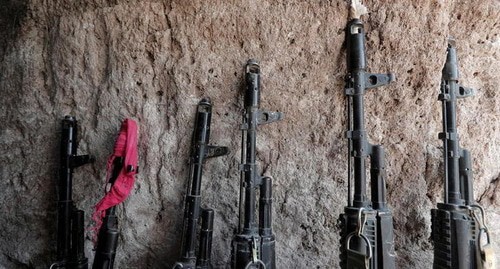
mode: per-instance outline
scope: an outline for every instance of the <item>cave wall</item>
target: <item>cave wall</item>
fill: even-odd
[[[258,136],[258,160],[264,173],[274,176],[274,225],[278,268],[337,268],[339,233],[336,220],[346,204],[347,174],[343,80],[346,71],[343,27],[348,17],[348,3],[344,1],[288,1],[284,0],[232,1],[198,1],[6,0],[1,6],[0,32],[4,38],[0,44],[0,119],[2,123],[0,130],[0,213],[0,268],[47,268],[55,257],[56,192],[60,122],[67,113],[76,116],[80,124],[80,152],[96,155],[96,162],[77,169],[74,176],[74,200],[85,212],[88,226],[92,207],[100,198],[105,177],[105,166],[122,119],[130,117],[139,123],[140,170],[133,193],[118,210],[121,232],[115,268],[167,268],[174,263],[179,253],[184,195],[187,181],[189,146],[196,103],[208,95],[214,103],[211,140],[213,144],[229,146],[230,155],[206,161],[203,183],[203,204],[216,210],[213,252],[215,268],[228,268],[231,238],[238,222],[240,131],[244,64],[249,57],[260,60],[262,71],[262,108],[285,112],[285,120],[261,127]],[[397,82],[368,92],[365,96],[367,129],[371,143],[383,144],[387,151],[388,200],[393,210],[398,268],[431,268],[433,247],[430,241],[430,209],[442,200],[442,143],[436,137],[441,128],[441,109],[437,97],[448,36],[456,37],[462,83],[476,89],[476,96],[459,101],[458,126],[462,146],[471,150],[473,158],[475,198],[485,209],[496,252],[500,252],[500,199],[498,195],[500,171],[500,98],[498,93],[500,77],[500,2],[493,0],[482,1],[417,0],[413,1],[365,1],[370,13],[364,16],[369,72],[395,72]],[[87,237],[86,254],[93,261],[91,241]]]

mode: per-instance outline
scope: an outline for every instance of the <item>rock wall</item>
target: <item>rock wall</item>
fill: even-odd
[[[98,160],[93,164],[77,169],[74,178],[74,199],[89,220],[92,207],[102,195],[106,158],[110,154],[121,120],[126,117],[134,118],[140,126],[140,173],[133,193],[119,210],[121,233],[115,268],[169,268],[178,256],[183,202],[188,172],[187,160],[196,104],[202,96],[210,96],[215,105],[212,123],[212,143],[229,146],[231,154],[206,162],[203,183],[203,204],[216,209],[213,255],[215,268],[228,268],[231,237],[237,224],[240,150],[240,125],[242,105],[243,67],[248,58],[260,59],[263,79],[262,107],[285,112],[285,121],[262,127],[258,135],[258,160],[264,172],[274,176],[274,228],[277,239],[277,268],[338,268],[338,232],[336,221],[346,203],[346,151],[343,79],[346,72],[343,28],[349,15],[347,1],[289,1],[281,0],[235,1],[209,1],[175,0],[170,1],[98,0],[5,0],[0,6],[0,32],[4,38],[0,43],[0,121],[0,169],[2,194],[0,200],[0,268],[48,268],[55,255],[56,190],[60,121],[68,113],[80,119],[80,153],[93,153]],[[500,99],[498,94],[500,77],[500,2],[493,0],[482,1],[416,0],[412,1],[365,1],[371,13],[364,18],[367,35],[368,66],[371,72],[394,72],[397,77],[396,83],[366,93],[366,119],[370,142],[383,144],[387,150],[388,198],[394,214],[398,268],[431,268],[433,247],[430,241],[430,209],[442,200],[442,145],[437,135],[441,128],[440,104],[437,100],[447,36],[456,37],[463,84],[478,89],[475,97],[459,101],[458,122],[462,146],[472,151],[475,177],[474,196],[485,207],[496,250],[500,252],[500,199],[498,194],[500,171]],[[93,261],[91,241],[86,241],[87,256]]]

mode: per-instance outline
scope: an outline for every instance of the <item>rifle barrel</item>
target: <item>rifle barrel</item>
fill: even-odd
[[[365,43],[365,37],[363,25],[360,20],[354,19],[348,23],[346,34],[347,52],[348,80],[349,88],[353,88],[353,94],[348,96],[352,108],[351,129],[350,138],[352,142],[352,150],[351,155],[354,160],[353,164],[354,174],[354,206],[361,207],[365,207],[369,205],[369,201],[366,195],[366,164],[365,159],[369,153],[366,146],[368,143],[365,129],[364,116],[364,102],[363,98],[365,91],[365,70],[366,66]]]
[[[464,204],[460,190],[459,173],[459,159],[461,154],[460,151],[456,123],[456,104],[458,88],[458,77],[459,75],[458,70],[456,50],[450,43],[447,50],[447,56],[446,63],[443,69],[442,74],[441,91],[440,98],[442,102],[443,110],[443,131],[440,135],[440,137],[443,141],[445,150],[444,159],[445,167],[447,170],[445,174],[446,178],[445,179],[447,187],[447,201],[444,202],[459,205]]]
[[[245,111],[247,128],[242,131],[246,134],[245,145],[241,145],[245,148],[244,173],[245,193],[243,230],[247,233],[254,233],[257,227],[255,214],[256,206],[256,187],[258,174],[256,162],[256,133],[260,101],[260,66],[255,62],[249,62],[247,66],[246,78],[247,86],[244,99],[245,105]]]

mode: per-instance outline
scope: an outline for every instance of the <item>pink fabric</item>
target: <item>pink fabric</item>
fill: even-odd
[[[92,228],[94,243],[97,241],[97,234],[102,224],[102,220],[105,215],[105,211],[109,208],[117,205],[125,200],[133,188],[135,179],[134,177],[137,172],[138,155],[137,150],[137,126],[136,122],[130,119],[125,119],[122,124],[120,132],[114,146],[114,152],[109,158],[107,164],[107,178],[109,181],[109,176],[113,168],[113,163],[116,157],[124,157],[123,166],[118,176],[110,190],[106,192],[105,189],[105,196],[96,204],[92,218],[96,225]],[[129,167],[133,168],[131,172]]]

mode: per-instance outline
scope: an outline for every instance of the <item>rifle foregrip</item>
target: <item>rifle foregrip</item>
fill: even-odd
[[[98,241],[96,252],[92,269],[112,269],[114,264],[118,242],[119,235],[118,224],[118,220],[117,216],[113,214],[114,215],[109,215],[104,218],[103,224],[99,232]]]
[[[265,268],[268,269],[274,269],[276,268],[275,255],[275,237],[274,235],[270,235],[268,236],[261,236],[261,261],[265,264]]]
[[[391,211],[385,210],[387,211],[378,211],[377,217],[378,251],[378,255],[377,260],[379,267],[376,268],[391,269],[396,269],[395,260],[394,236],[393,227],[393,217]]]
[[[272,177],[264,177],[260,186],[259,217],[259,230],[261,238],[261,260],[265,265],[267,269],[276,269],[275,254],[275,236],[272,230]]]
[[[477,262],[475,261],[474,248],[477,235],[474,221],[467,213],[466,209],[455,205],[443,204],[438,204],[438,209],[432,209],[431,212],[432,234],[431,234],[434,244],[434,269],[465,269],[476,268]]]
[[[366,242],[357,236],[353,236],[350,240],[349,244],[349,248],[347,248],[347,238],[354,233],[359,222],[359,208],[351,207],[346,207],[344,213],[340,215],[339,220],[341,242],[340,251],[340,268],[345,269],[362,269],[366,268],[365,263],[366,259],[369,255]],[[381,268],[376,266],[377,262],[378,244],[376,243],[378,235],[376,211],[370,210],[364,210],[366,219],[364,224],[363,235],[370,243],[372,257],[368,260],[369,268]]]
[[[70,254],[70,258],[67,264],[67,269],[88,269],[88,260],[85,256],[84,247],[84,240],[85,242],[84,233],[84,211],[80,210],[74,210],[72,216],[71,234],[72,242]]]

